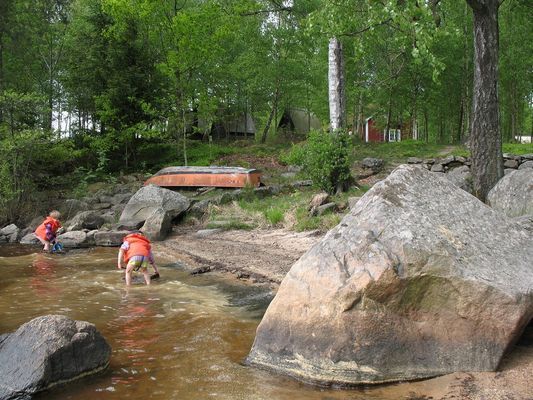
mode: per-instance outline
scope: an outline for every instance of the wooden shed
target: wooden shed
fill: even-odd
[[[383,130],[378,129],[376,121],[373,117],[368,117],[365,121],[364,127],[361,139],[365,142],[398,142],[402,140],[402,129],[399,127],[390,127],[387,138],[384,128]]]

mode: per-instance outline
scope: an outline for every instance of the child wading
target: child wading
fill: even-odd
[[[34,233],[44,246],[43,250],[48,252],[51,251],[50,244],[55,244],[56,236],[58,229],[62,227],[61,223],[58,221],[61,215],[56,209],[50,212],[48,217],[44,220],[42,224],[38,226]]]
[[[152,254],[150,241],[140,231],[127,235],[124,239],[119,251],[117,263],[118,269],[123,269],[122,261],[126,262],[126,270],[125,277],[127,285],[131,285],[131,279],[132,271],[138,271],[140,270],[144,277],[146,284],[149,285],[151,280],[150,274],[148,272],[148,262],[152,265],[156,274],[155,277],[159,277],[159,273]]]

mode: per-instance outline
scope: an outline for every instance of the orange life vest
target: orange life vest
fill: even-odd
[[[129,245],[129,249],[124,251],[124,261],[127,263],[131,257],[136,256],[142,256],[149,257],[151,249],[151,245],[148,239],[142,235],[138,234],[131,234],[124,237],[123,241],[127,241]]]
[[[41,225],[39,225],[35,231],[35,234],[39,237],[44,240],[47,240],[46,235],[46,224],[50,224],[51,226],[51,230],[54,235],[61,226],[61,223],[57,220],[49,216],[48,216]]]

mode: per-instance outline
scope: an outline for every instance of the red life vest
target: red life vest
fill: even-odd
[[[123,241],[127,241],[129,245],[128,251],[125,249],[123,259],[127,263],[131,257],[136,256],[142,256],[149,257],[151,249],[151,245],[148,239],[142,235],[138,234],[131,234],[124,237]]]
[[[61,223],[57,220],[49,216],[48,216],[41,225],[39,225],[35,231],[35,234],[39,237],[44,240],[47,240],[46,235],[46,224],[50,224],[51,226],[51,230],[54,235],[61,226]]]

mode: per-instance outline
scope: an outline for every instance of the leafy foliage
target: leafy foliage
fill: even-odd
[[[300,145],[294,146],[292,151],[284,160],[294,164],[301,165],[315,186],[329,193],[333,193],[338,189],[343,187],[348,183],[351,178],[350,171],[351,159],[350,161],[351,148],[349,136],[344,133],[333,135],[318,131],[312,131],[309,135],[306,143]]]

